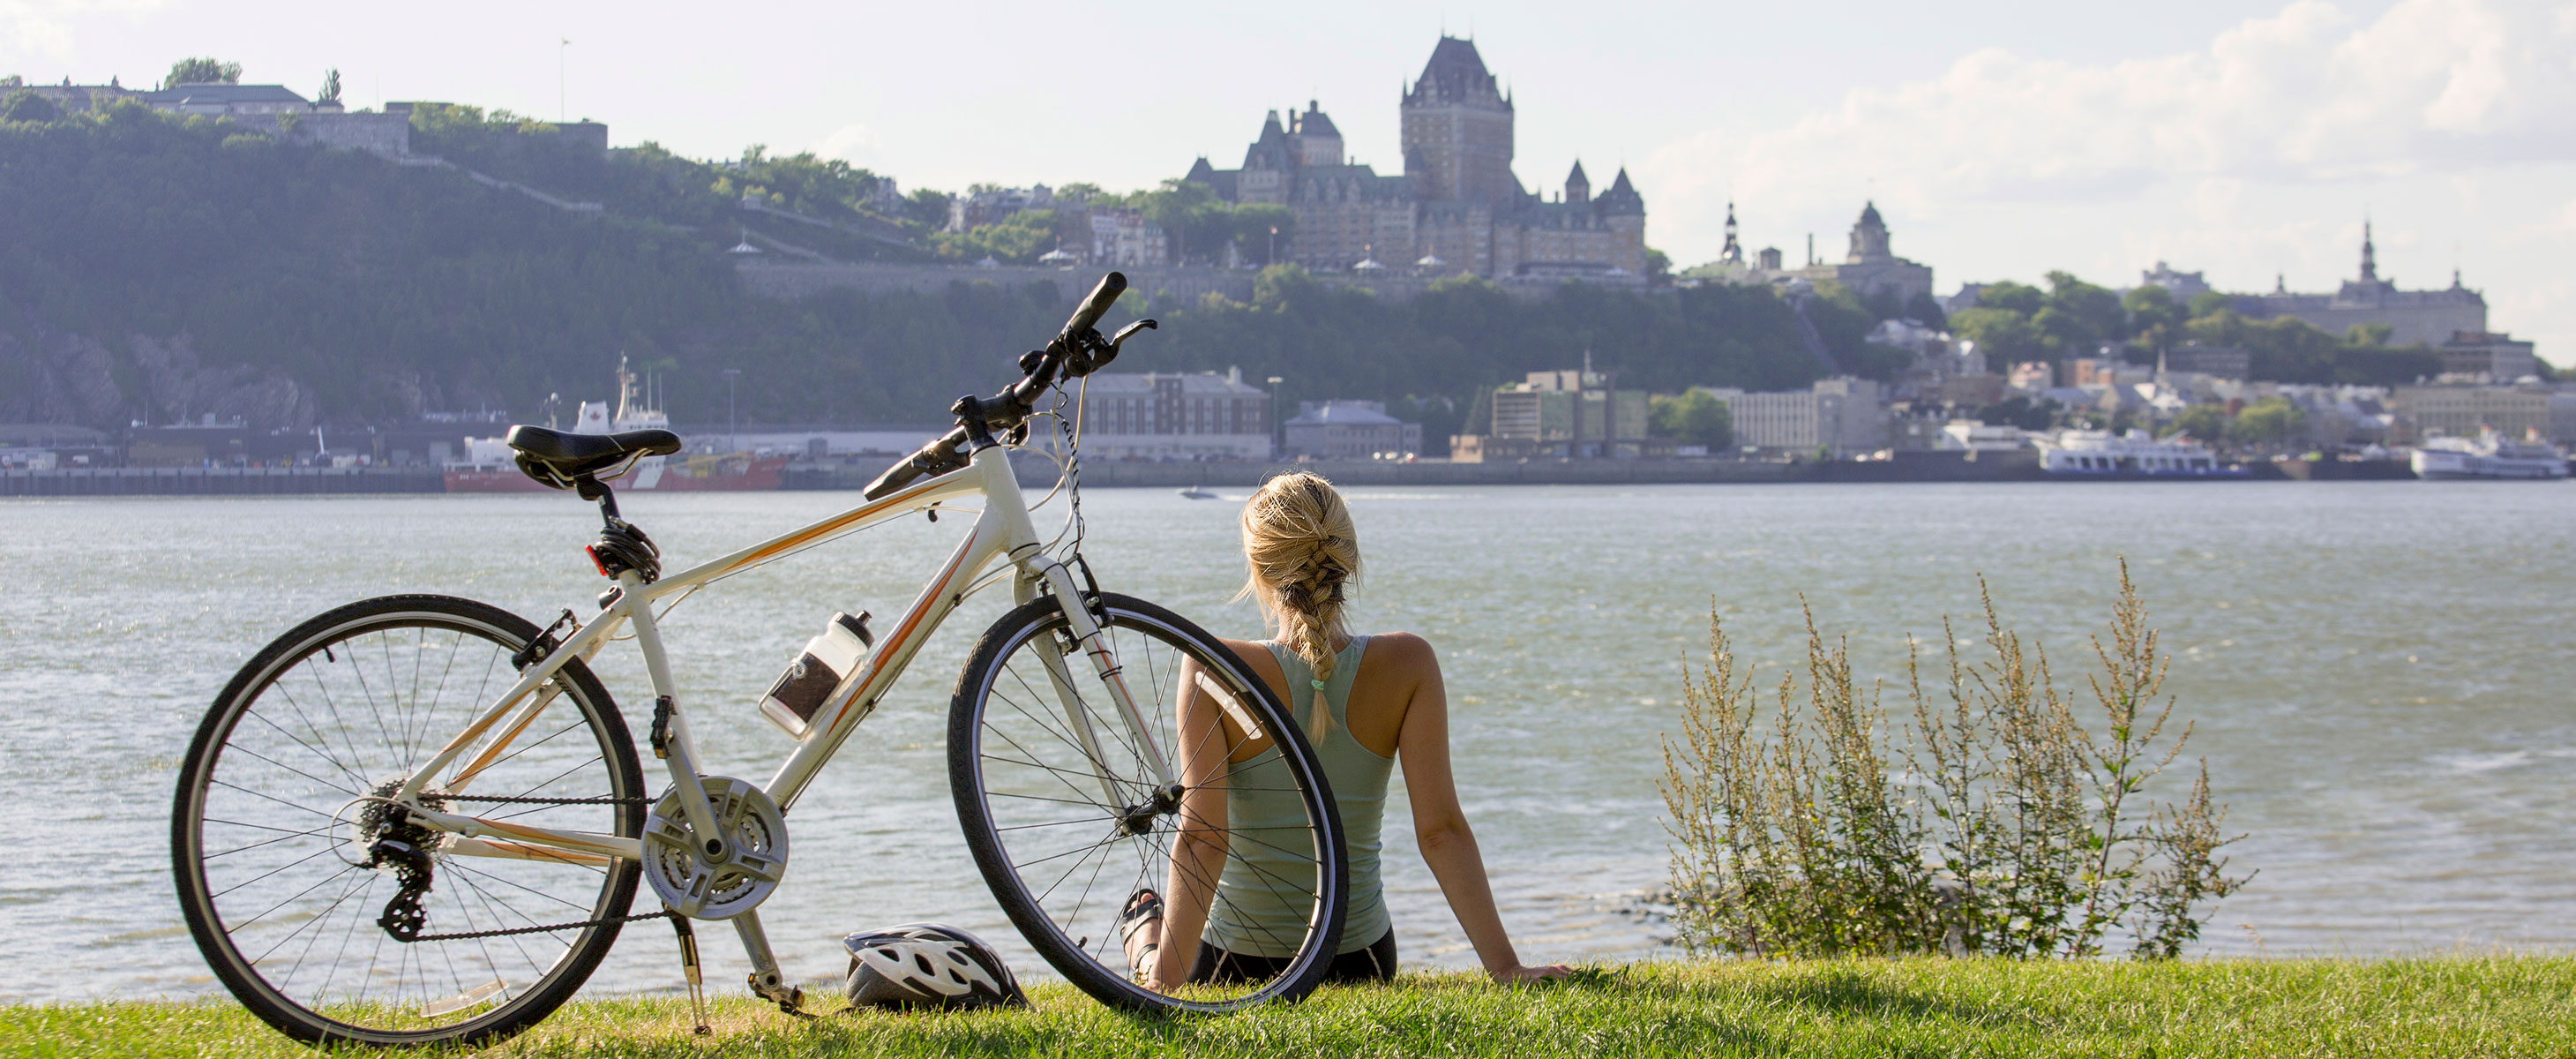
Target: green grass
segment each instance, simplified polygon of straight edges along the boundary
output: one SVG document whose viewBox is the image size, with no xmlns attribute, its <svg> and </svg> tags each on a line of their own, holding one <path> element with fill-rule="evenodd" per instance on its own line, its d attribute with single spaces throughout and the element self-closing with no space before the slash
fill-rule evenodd
<svg viewBox="0 0 2576 1059">
<path fill-rule="evenodd" d="M 581 1000 L 489 1054 L 515 1056 L 1441 1055 L 1722 1056 L 2576 1056 L 2576 958 L 2499 956 L 2383 960 L 2236 960 L 2141 964 L 1917 960 L 1637 965 L 1570 984 L 1508 991 L 1464 975 L 1410 975 L 1391 987 L 1326 988 L 1304 1004 L 1224 1018 L 1145 1020 L 1117 1014 L 1058 984 L 1037 989 L 1035 1011 L 967 1014 L 842 1014 L 804 1022 L 738 997 L 716 1005 L 712 1039 L 692 1037 L 685 1002 L 662 998 Z M 112 1003 L 0 1007 L 0 1054 L 38 1056 L 309 1056 L 231 1003 Z"/>
</svg>

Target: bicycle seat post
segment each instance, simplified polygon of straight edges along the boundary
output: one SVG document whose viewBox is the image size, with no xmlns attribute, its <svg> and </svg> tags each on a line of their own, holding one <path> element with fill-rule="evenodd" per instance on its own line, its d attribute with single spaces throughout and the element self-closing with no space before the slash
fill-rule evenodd
<svg viewBox="0 0 2576 1059">
<path fill-rule="evenodd" d="M 576 492 L 582 498 L 596 501 L 601 511 L 605 525 L 614 526 L 623 521 L 612 490 L 607 484 L 592 476 L 584 475 L 576 480 Z"/>
</svg>

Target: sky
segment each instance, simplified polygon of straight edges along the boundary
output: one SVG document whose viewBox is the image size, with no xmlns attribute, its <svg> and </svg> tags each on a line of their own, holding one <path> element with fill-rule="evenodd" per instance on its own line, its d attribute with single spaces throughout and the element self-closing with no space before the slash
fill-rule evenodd
<svg viewBox="0 0 2576 1059">
<path fill-rule="evenodd" d="M 1127 190 L 1181 174 L 1198 155 L 1234 167 L 1267 112 L 1321 103 L 1357 161 L 1400 172 L 1396 105 L 1442 33 L 1470 37 L 1517 103 L 1517 171 L 1526 186 L 1554 191 L 1578 158 L 1599 187 L 1624 165 L 1649 206 L 1648 241 L 1684 266 L 1716 256 L 1729 200 L 1749 245 L 1838 258 L 1863 201 L 1880 205 L 1899 254 L 1932 266 L 1943 293 L 1966 281 L 2037 280 L 2054 268 L 2123 288 L 2160 259 L 2229 290 L 2329 290 L 2356 272 L 2364 219 L 2373 223 L 2381 272 L 2408 288 L 2448 286 L 2453 269 L 2489 299 L 2491 327 L 2531 339 L 2555 363 L 2576 357 L 2576 0 L 2382 0 L 2106 5 L 2051 2 L 1770 4 L 1358 3 L 1140 5 L 992 0 L 963 9 L 924 4 L 568 2 L 316 6 L 256 0 L 0 0 L 0 74 L 149 87 L 177 57 L 206 54 L 243 63 L 246 81 L 312 91 L 336 67 L 352 106 L 429 99 L 607 122 L 615 145 L 653 141 L 693 157 L 735 156 L 748 144 L 841 157 L 914 187 L 1083 182 Z"/>
</svg>

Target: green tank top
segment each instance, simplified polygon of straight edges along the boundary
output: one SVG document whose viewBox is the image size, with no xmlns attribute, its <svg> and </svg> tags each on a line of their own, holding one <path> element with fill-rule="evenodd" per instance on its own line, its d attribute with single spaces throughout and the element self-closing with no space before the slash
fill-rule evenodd
<svg viewBox="0 0 2576 1059">
<path fill-rule="evenodd" d="M 1306 821 L 1276 748 L 1231 767 L 1227 803 L 1230 836 L 1227 857 L 1204 936 L 1208 942 L 1231 952 L 1273 958 L 1292 957 L 1306 931 L 1312 899 L 1304 895 L 1313 870 Z M 1264 641 L 1285 674 L 1291 715 L 1309 736 L 1340 811 L 1347 853 L 1349 898 L 1338 953 L 1366 949 L 1391 927 L 1381 888 L 1380 859 L 1385 797 L 1394 759 L 1376 754 L 1351 737 L 1347 722 L 1347 699 L 1364 654 L 1367 637 L 1356 636 L 1335 656 L 1334 675 L 1318 689 L 1311 668 L 1292 650 L 1277 642 Z M 1327 710 L 1331 724 L 1321 740 L 1311 739 L 1317 709 Z"/>
</svg>

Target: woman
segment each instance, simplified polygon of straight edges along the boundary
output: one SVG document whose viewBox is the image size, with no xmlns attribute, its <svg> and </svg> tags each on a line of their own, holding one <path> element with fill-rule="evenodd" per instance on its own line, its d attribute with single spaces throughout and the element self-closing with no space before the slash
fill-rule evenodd
<svg viewBox="0 0 2576 1059">
<path fill-rule="evenodd" d="M 1241 530 L 1251 574 L 1243 592 L 1259 601 L 1276 639 L 1225 642 L 1290 708 L 1317 753 L 1340 810 L 1349 858 L 1350 895 L 1340 946 L 1326 981 L 1387 980 L 1397 971 L 1396 946 L 1379 879 L 1380 832 L 1390 771 L 1401 755 L 1420 849 L 1491 978 L 1502 984 L 1568 975 L 1567 966 L 1523 966 L 1500 921 L 1475 840 L 1459 806 L 1450 768 L 1445 691 L 1433 648 L 1413 633 L 1352 636 L 1344 626 L 1345 593 L 1361 566 L 1353 520 L 1341 496 L 1319 475 L 1296 473 L 1270 479 L 1244 507 Z M 1304 933 L 1303 895 L 1265 908 L 1258 884 L 1264 850 L 1228 850 L 1223 828 L 1265 818 L 1304 819 L 1292 793 L 1227 790 L 1232 767 L 1254 768 L 1267 741 L 1238 747 L 1232 755 L 1189 753 L 1188 747 L 1229 747 L 1244 742 L 1216 704 L 1199 694 L 1179 706 L 1184 794 L 1179 837 L 1163 894 L 1141 889 L 1128 901 L 1124 942 L 1130 965 L 1156 989 L 1192 982 L 1268 979 L 1286 962 L 1260 952 L 1260 938 L 1277 931 Z M 1220 725 L 1233 737 L 1212 739 Z"/>
</svg>

